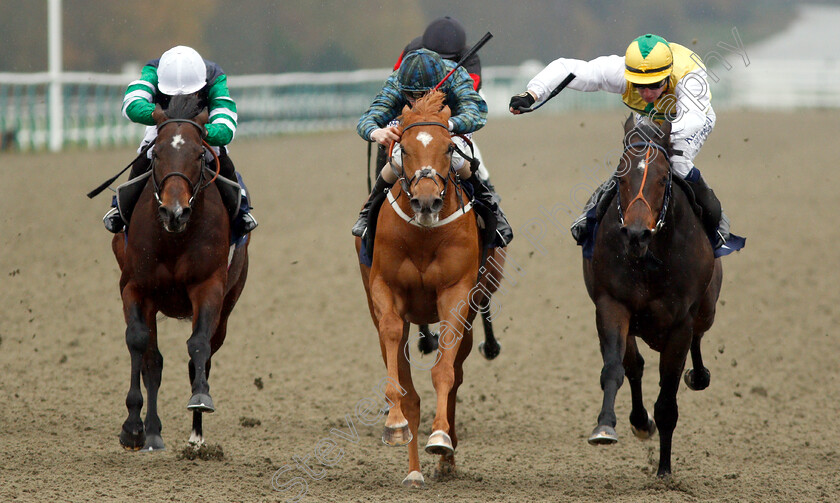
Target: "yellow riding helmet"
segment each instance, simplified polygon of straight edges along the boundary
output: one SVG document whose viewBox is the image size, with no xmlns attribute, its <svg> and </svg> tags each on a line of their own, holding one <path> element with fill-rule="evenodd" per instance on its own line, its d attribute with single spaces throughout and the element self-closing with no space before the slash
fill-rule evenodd
<svg viewBox="0 0 840 503">
<path fill-rule="evenodd" d="M 662 37 L 651 34 L 647 34 L 637 38 L 628 46 L 625 56 L 625 77 L 627 81 L 636 84 L 650 84 L 658 82 L 670 76 L 673 66 L 673 56 L 668 42 Z"/>
</svg>

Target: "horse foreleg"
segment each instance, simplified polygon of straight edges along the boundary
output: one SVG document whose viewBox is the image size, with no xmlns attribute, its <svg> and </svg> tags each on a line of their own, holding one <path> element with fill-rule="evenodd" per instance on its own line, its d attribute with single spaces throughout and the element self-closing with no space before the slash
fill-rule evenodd
<svg viewBox="0 0 840 503">
<path fill-rule="evenodd" d="M 453 452 L 449 453 L 445 453 L 441 455 L 436 469 L 434 473 L 434 478 L 440 480 L 455 473 L 456 467 L 454 452 L 458 444 L 458 440 L 455 417 L 457 398 L 457 392 L 460 386 L 463 382 L 463 363 L 471 350 L 473 342 L 473 329 L 470 327 L 464 329 L 464 334 L 460 344 L 454 365 L 454 374 L 455 380 L 448 398 L 447 417 L 449 424 L 449 434 L 451 439 Z"/>
<path fill-rule="evenodd" d="M 388 446 L 400 446 L 408 444 L 413 440 L 413 434 L 403 411 L 402 402 L 405 390 L 402 386 L 400 371 L 400 359 L 404 357 L 402 345 L 404 336 L 408 329 L 408 323 L 403 321 L 392 309 L 383 313 L 378 323 L 380 344 L 389 382 L 384 391 L 390 407 L 383 431 L 382 441 Z"/>
<path fill-rule="evenodd" d="M 130 355 L 131 362 L 130 387 L 125 401 L 128 412 L 128 416 L 124 423 L 119 437 L 121 446 L 129 450 L 139 450 L 145 445 L 145 436 L 144 425 L 140 415 L 143 404 L 143 397 L 140 385 L 141 372 L 143 363 L 143 355 L 147 350 L 150 338 L 150 330 L 140 304 L 139 297 L 130 287 L 125 287 L 123 291 L 124 312 L 126 321 L 126 342 Z"/>
<path fill-rule="evenodd" d="M 158 392 L 161 382 L 163 359 L 158 347 L 156 324 L 153 317 L 149 324 L 150 340 L 143 358 L 142 376 L 146 387 L 148 400 L 145 427 L 146 436 L 143 451 L 164 450 L 164 444 L 161 434 L 162 426 L 157 409 L 157 402 Z"/>
<path fill-rule="evenodd" d="M 642 385 L 642 380 L 645 362 L 638 350 L 635 337 L 631 335 L 627 337 L 626 348 L 624 359 L 624 367 L 631 391 L 632 405 L 631 413 L 629 417 L 633 434 L 638 438 L 643 439 L 648 439 L 656 432 L 656 424 L 652 416 L 645 408 L 643 400 Z"/>
<path fill-rule="evenodd" d="M 671 331 L 668 342 L 660 356 L 660 392 L 654 407 L 654 415 L 660 437 L 660 458 L 657 476 L 661 478 L 669 476 L 671 472 L 671 458 L 672 438 L 679 416 L 676 396 L 679 386 L 680 376 L 684 367 L 692 336 L 691 326 L 686 322 Z"/>
<path fill-rule="evenodd" d="M 450 407 L 454 408 L 451 414 L 454 418 L 455 392 L 462 379 L 462 372 L 456 372 L 457 362 L 465 358 L 472 346 L 471 329 L 471 319 L 469 306 L 463 299 L 467 299 L 470 291 L 469 284 L 464 284 L 446 291 L 439 295 L 438 304 L 438 312 L 442 314 L 440 326 L 439 346 L 440 358 L 430 372 L 437 397 L 435 418 L 433 422 L 432 431 L 425 449 L 427 453 L 449 456 L 455 454 L 452 439 L 454 424 L 450 422 Z M 470 338 L 467 344 L 464 339 L 469 331 Z M 463 345 L 467 354 L 459 353 Z"/>
<path fill-rule="evenodd" d="M 601 374 L 600 382 L 603 393 L 603 402 L 598 418 L 598 424 L 588 439 L 589 444 L 599 445 L 614 444 L 619 440 L 615 431 L 616 419 L 614 408 L 616 394 L 623 382 L 625 372 L 623 363 L 629 326 L 630 314 L 623 305 L 609 298 L 601 298 L 596 303 L 596 322 L 599 336 L 602 358 L 604 363 Z"/>
<path fill-rule="evenodd" d="M 399 381 L 405 393 L 400 402 L 403 415 L 407 418 L 409 430 L 411 434 L 411 440 L 408 444 L 409 464 L 409 471 L 402 483 L 405 487 L 416 488 L 423 488 L 425 484 L 420 467 L 418 444 L 418 433 L 420 418 L 420 398 L 413 384 L 411 373 L 411 364 L 407 356 L 407 349 L 405 345 L 409 344 L 408 334 L 410 326 L 407 322 L 404 326 L 403 337 L 401 341 L 401 346 L 404 350 L 400 351 L 398 356 L 399 374 Z"/>
<path fill-rule="evenodd" d="M 192 395 L 186 408 L 195 412 L 214 412 L 215 408 L 209 392 L 209 384 L 207 378 L 207 366 L 212 353 L 211 348 L 211 336 L 219 325 L 223 294 L 221 281 L 212 281 L 191 290 L 189 294 L 194 307 L 192 336 L 186 341 L 190 360 L 194 368 L 194 373 L 192 377 Z"/>
</svg>

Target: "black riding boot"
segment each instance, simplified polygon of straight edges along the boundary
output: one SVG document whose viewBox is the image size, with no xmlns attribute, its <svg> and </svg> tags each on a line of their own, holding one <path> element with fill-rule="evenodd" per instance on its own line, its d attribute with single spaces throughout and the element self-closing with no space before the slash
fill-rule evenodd
<svg viewBox="0 0 840 503">
<path fill-rule="evenodd" d="M 499 204 L 501 199 L 495 191 L 494 187 L 488 182 L 482 182 L 476 173 L 467 180 L 473 189 L 475 199 L 492 210 L 496 217 L 497 223 L 495 237 L 493 244 L 494 247 L 505 247 L 512 241 L 513 237 L 512 229 L 506 217 Z"/>
<path fill-rule="evenodd" d="M 229 180 L 239 183 L 241 187 L 240 194 L 241 200 L 238 213 L 231 224 L 233 231 L 236 236 L 243 236 L 255 229 L 258 225 L 257 221 L 250 212 L 252 208 L 250 204 L 250 198 L 244 185 L 237 176 L 234 164 L 227 153 L 225 148 L 220 148 L 221 152 L 218 156 L 220 165 L 219 174 Z"/>
<path fill-rule="evenodd" d="M 684 179 L 690 186 L 694 192 L 695 200 L 702 210 L 701 220 L 705 230 L 709 236 L 713 237 L 714 247 L 716 249 L 726 243 L 730 236 L 729 227 L 729 219 L 723 213 L 720 202 L 713 191 L 706 183 L 699 171 L 695 166 Z"/>
<path fill-rule="evenodd" d="M 115 234 L 124 230 L 126 225 L 118 208 L 116 196 L 112 196 L 111 209 L 103 216 L 103 222 L 107 230 Z M 151 161 L 145 154 L 136 160 L 132 165 L 129 176 L 129 180 L 136 178 L 146 173 L 149 169 L 151 165 Z M 136 203 L 135 200 L 132 205 Z"/>
<path fill-rule="evenodd" d="M 584 206 L 582 214 L 574 221 L 570 229 L 571 233 L 577 244 L 582 246 L 589 236 L 597 218 L 596 214 L 596 210 L 604 196 L 613 185 L 614 181 L 609 179 L 598 187 Z"/>
<path fill-rule="evenodd" d="M 377 195 L 384 194 L 386 190 L 392 186 L 392 184 L 385 181 L 381 175 L 377 179 L 371 192 L 360 213 L 357 221 L 351 231 L 352 235 L 358 237 L 363 237 L 367 228 L 368 222 L 368 217 L 371 205 Z"/>
</svg>

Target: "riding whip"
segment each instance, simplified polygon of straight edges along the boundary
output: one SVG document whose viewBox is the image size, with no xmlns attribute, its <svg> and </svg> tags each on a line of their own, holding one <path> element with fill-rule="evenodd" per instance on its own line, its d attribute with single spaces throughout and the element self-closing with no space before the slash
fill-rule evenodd
<svg viewBox="0 0 840 503">
<path fill-rule="evenodd" d="M 531 112 L 536 110 L 542 106 L 562 91 L 576 76 L 575 74 L 569 73 L 567 77 L 550 93 L 546 99 L 536 106 L 532 107 L 520 107 L 516 109 L 522 113 L 526 113 Z"/>
<path fill-rule="evenodd" d="M 432 89 L 436 91 L 459 67 L 460 67 L 465 63 L 467 59 L 477 52 L 493 35 L 489 32 L 488 32 L 468 51 L 467 51 L 457 63 L 455 67 L 447 73 L 447 75 Z"/>
<path fill-rule="evenodd" d="M 106 181 L 96 188 L 87 194 L 87 197 L 91 198 L 91 199 L 103 191 L 107 188 L 118 178 L 136 162 L 141 156 L 146 155 L 146 153 L 149 149 L 154 143 L 154 139 L 151 142 L 141 149 L 140 153 L 124 168 L 114 176 Z"/>
</svg>

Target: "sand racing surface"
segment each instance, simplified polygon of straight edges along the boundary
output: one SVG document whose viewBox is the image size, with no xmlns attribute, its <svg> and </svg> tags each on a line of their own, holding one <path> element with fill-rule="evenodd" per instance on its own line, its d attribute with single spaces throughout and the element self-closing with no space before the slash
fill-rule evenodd
<svg viewBox="0 0 840 503">
<path fill-rule="evenodd" d="M 612 112 L 493 119 L 476 137 L 516 233 L 495 324 L 503 351 L 488 363 L 473 348 L 458 397 L 458 474 L 442 482 L 430 478 L 437 458 L 420 450 L 426 490 L 410 491 L 399 486 L 408 468 L 406 448 L 387 448 L 380 440 L 384 419 L 369 427 L 358 420 L 355 408 L 385 376 L 377 336 L 369 316 L 349 229 L 366 194 L 364 144 L 353 131 L 235 141 L 231 154 L 253 195 L 260 227 L 253 233 L 248 284 L 230 320 L 226 342 L 214 357 L 210 385 L 217 412 L 203 417 L 206 439 L 224 451 L 217 459 L 183 459 L 191 424 L 186 343 L 190 322 L 160 319 L 158 326 L 164 366 L 159 408 L 167 450 L 155 453 L 124 452 L 118 441 L 129 383 L 129 357 L 118 287 L 119 271 L 100 219 L 108 207 L 107 193 L 91 201 L 84 194 L 131 160 L 133 149 L 0 155 L 0 501 L 282 501 L 298 495 L 300 501 L 360 502 L 423 501 L 651 501 L 837 501 L 840 497 L 840 337 L 840 249 L 837 142 L 840 120 L 835 110 L 794 113 L 723 112 L 697 163 L 731 218 L 734 232 L 747 236 L 747 249 L 724 259 L 724 281 L 715 324 L 702 341 L 712 385 L 697 393 L 681 384 L 671 481 L 657 480 L 658 440 L 640 442 L 629 431 L 630 392 L 626 380 L 617 397 L 619 443 L 605 448 L 587 445 L 602 399 L 599 383 L 601 363 L 592 305 L 583 285 L 580 252 L 566 229 L 573 217 L 561 208 L 578 207 L 618 158 L 624 112 Z M 428 371 L 414 370 L 414 381 L 422 398 L 421 448 L 430 433 L 435 397 Z M 647 364 L 644 383 L 646 407 L 651 411 L 658 392 L 658 354 L 639 343 Z M 333 466 L 319 465 L 313 452 L 331 438 Z M 295 457 L 310 463 L 310 475 L 296 466 Z"/>
</svg>

